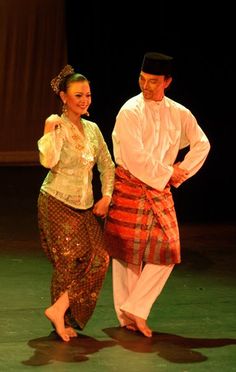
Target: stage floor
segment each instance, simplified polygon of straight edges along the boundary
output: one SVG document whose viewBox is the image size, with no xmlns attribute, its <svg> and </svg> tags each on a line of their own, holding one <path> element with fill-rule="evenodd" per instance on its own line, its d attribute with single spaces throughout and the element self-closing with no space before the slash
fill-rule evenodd
<svg viewBox="0 0 236 372">
<path fill-rule="evenodd" d="M 50 323 L 44 316 L 44 310 L 50 303 L 50 288 L 51 267 L 40 247 L 37 225 L 37 215 L 36 204 L 39 187 L 46 172 L 39 167 L 2 167 L 1 171 L 0 254 L 1 295 L 0 300 L 0 372 L 32 371 L 30 370 L 66 372 L 79 371 L 110 372 L 114 371 L 141 372 L 158 372 L 162 371 L 175 372 L 209 371 L 220 372 L 236 371 L 236 272 L 235 268 L 236 258 L 236 231 L 234 223 L 187 223 L 180 224 L 182 251 L 182 263 L 176 266 L 162 294 L 154 305 L 149 318 L 149 324 L 154 331 L 153 337 L 149 339 L 138 333 L 121 329 L 118 325 L 113 307 L 110 267 L 95 312 L 87 325 L 77 338 L 67 343 L 62 342 L 54 333 Z"/>
</svg>

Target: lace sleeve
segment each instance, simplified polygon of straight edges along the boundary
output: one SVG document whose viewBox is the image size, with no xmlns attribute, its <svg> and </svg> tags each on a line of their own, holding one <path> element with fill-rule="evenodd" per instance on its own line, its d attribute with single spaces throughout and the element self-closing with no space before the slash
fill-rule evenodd
<svg viewBox="0 0 236 372">
<path fill-rule="evenodd" d="M 55 130 L 52 131 L 47 133 L 40 138 L 38 142 L 39 155 L 40 163 L 46 168 L 53 168 L 58 162 L 60 158 L 61 151 L 63 143 L 63 134 L 61 126 L 57 126 Z"/>
</svg>

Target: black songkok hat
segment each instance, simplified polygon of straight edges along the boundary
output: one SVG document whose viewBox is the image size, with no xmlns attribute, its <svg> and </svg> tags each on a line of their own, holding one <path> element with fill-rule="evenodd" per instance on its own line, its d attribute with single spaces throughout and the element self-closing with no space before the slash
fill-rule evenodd
<svg viewBox="0 0 236 372">
<path fill-rule="evenodd" d="M 144 56 L 141 69 L 143 72 L 154 75 L 170 75 L 172 74 L 173 64 L 173 57 L 160 53 L 153 52 L 149 52 L 144 55 Z"/>
</svg>

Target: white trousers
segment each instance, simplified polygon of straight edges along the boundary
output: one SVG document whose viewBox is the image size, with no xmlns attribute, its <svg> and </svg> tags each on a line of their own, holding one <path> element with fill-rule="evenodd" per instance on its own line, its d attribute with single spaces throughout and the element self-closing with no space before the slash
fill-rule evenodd
<svg viewBox="0 0 236 372">
<path fill-rule="evenodd" d="M 121 326 L 128 324 L 132 321 L 126 318 L 122 310 L 133 314 L 146 320 L 151 310 L 153 304 L 161 292 L 175 264 L 167 265 L 158 265 L 147 263 L 142 270 L 142 265 L 134 265 L 112 258 L 112 270 L 113 292 L 114 305 L 117 316 Z"/>
</svg>

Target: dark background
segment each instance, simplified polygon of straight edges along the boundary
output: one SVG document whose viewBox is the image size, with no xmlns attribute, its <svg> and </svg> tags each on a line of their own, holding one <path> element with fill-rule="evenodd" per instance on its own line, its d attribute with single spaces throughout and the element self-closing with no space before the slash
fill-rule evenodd
<svg viewBox="0 0 236 372">
<path fill-rule="evenodd" d="M 179 219 L 183 221 L 235 221 L 234 204 L 234 171 L 235 127 L 234 104 L 235 99 L 234 88 L 235 69 L 234 47 L 235 49 L 233 14 L 227 3 L 216 5 L 211 9 L 205 9 L 204 2 L 186 5 L 157 2 L 148 2 L 141 4 L 126 1 L 107 4 L 101 1 L 82 2 L 69 0 L 65 2 L 66 8 L 66 29 L 68 48 L 68 62 L 76 69 L 88 77 L 91 82 L 93 100 L 89 117 L 99 125 L 112 152 L 111 134 L 115 121 L 115 117 L 121 105 L 130 97 L 139 93 L 138 80 L 143 54 L 148 51 L 159 51 L 175 57 L 175 68 L 174 79 L 167 95 L 190 109 L 210 140 L 211 150 L 206 162 L 199 172 L 178 189 L 173 191 Z"/>
</svg>

